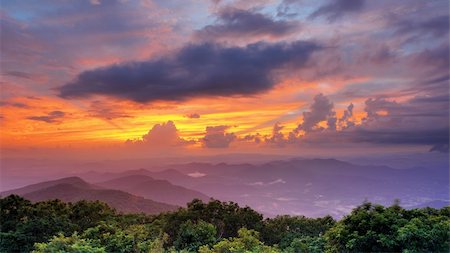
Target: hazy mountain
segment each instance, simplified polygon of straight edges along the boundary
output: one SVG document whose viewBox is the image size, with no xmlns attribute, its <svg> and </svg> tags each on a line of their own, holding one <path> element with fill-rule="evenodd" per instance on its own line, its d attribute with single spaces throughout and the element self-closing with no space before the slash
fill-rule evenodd
<svg viewBox="0 0 450 253">
<path fill-rule="evenodd" d="M 180 180 L 177 184 L 206 193 L 215 198 L 223 200 L 232 200 L 242 204 L 248 205 L 262 212 L 276 214 L 285 213 L 315 216 L 330 214 L 337 216 L 341 216 L 366 199 L 370 201 L 387 205 L 392 204 L 395 199 L 400 199 L 405 206 L 416 205 L 427 200 L 448 199 L 448 187 L 449 177 L 448 166 L 404 169 L 396 169 L 386 166 L 359 165 L 332 159 L 293 159 L 285 161 L 275 161 L 258 165 L 244 164 L 240 165 L 195 163 L 168 166 L 166 169 L 175 169 L 184 174 L 197 174 L 203 176 L 194 179 L 189 178 L 184 182 Z"/>
<path fill-rule="evenodd" d="M 38 183 L 29 185 L 21 188 L 10 190 L 3 192 L 0 193 L 1 196 L 6 196 L 12 194 L 22 195 L 39 190 L 57 185 L 62 184 L 69 184 L 78 186 L 80 188 L 93 189 L 100 188 L 98 187 L 90 184 L 78 177 L 66 177 L 68 178 L 64 178 L 48 181 Z"/>
<path fill-rule="evenodd" d="M 142 175 L 130 175 L 102 182 L 97 184 L 106 188 L 116 189 L 124 191 L 153 200 L 176 205 L 183 206 L 187 203 L 196 198 L 204 201 L 208 201 L 209 197 L 198 191 L 188 189 L 184 187 L 174 185 L 166 180 L 158 180 L 148 176 Z"/>
<path fill-rule="evenodd" d="M 179 207 L 172 205 L 158 202 L 131 194 L 120 190 L 102 189 L 100 187 L 92 185 L 84 181 L 80 178 L 74 177 L 70 177 L 36 184 L 13 190 L 1 193 L 0 196 L 6 196 L 12 194 L 18 194 L 34 202 L 55 199 L 59 199 L 66 202 L 75 202 L 83 199 L 92 201 L 96 200 L 100 200 L 117 209 L 118 211 L 126 213 L 137 213 L 142 212 L 152 214 L 168 211 L 175 210 Z"/>
<path fill-rule="evenodd" d="M 132 170 L 114 173 L 90 172 L 79 175 L 90 182 L 100 182 L 105 187 L 127 191 L 133 194 L 168 203 L 184 203 L 195 197 L 205 200 L 203 193 L 211 197 L 225 201 L 235 201 L 242 205 L 247 205 L 265 214 L 300 214 L 310 216 L 322 216 L 328 214 L 338 217 L 348 213 L 353 207 L 367 200 L 385 205 L 391 205 L 395 199 L 400 199 L 402 205 L 410 207 L 438 203 L 432 201 L 449 199 L 448 192 L 449 176 L 448 165 L 419 167 L 407 169 L 396 169 L 381 165 L 361 165 L 334 159 L 292 159 L 288 160 L 273 161 L 261 164 L 193 163 L 169 165 L 159 167 L 160 171 L 151 171 L 144 169 Z"/>
</svg>

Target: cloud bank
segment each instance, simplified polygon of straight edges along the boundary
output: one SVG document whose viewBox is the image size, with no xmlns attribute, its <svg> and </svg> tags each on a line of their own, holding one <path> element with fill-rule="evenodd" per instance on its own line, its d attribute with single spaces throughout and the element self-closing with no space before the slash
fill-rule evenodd
<svg viewBox="0 0 450 253">
<path fill-rule="evenodd" d="M 60 88 L 60 96 L 64 98 L 78 98 L 93 95 L 105 95 L 142 103 L 161 100 L 172 101 L 181 101 L 189 98 L 203 96 L 222 96 L 249 95 L 268 90 L 277 83 L 272 71 L 282 68 L 299 68 L 306 64 L 311 54 L 320 48 L 316 43 L 301 41 L 297 41 L 292 43 L 279 43 L 271 44 L 262 42 L 241 47 L 225 47 L 221 45 L 208 43 L 196 45 L 188 45 L 171 57 L 167 57 L 156 60 L 118 64 L 107 67 L 83 72 L 73 81 Z"/>
</svg>

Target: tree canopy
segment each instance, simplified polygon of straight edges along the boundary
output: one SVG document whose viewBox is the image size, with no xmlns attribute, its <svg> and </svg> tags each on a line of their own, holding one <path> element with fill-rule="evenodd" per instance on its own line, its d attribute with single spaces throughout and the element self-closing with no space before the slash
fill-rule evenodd
<svg viewBox="0 0 450 253">
<path fill-rule="evenodd" d="M 136 214 L 120 214 L 104 203 L 84 201 L 73 203 L 66 203 L 56 200 L 33 203 L 14 194 L 0 199 L 0 252 L 157 252 L 200 252 L 204 253 L 241 252 L 285 252 L 289 253 L 308 252 L 448 252 L 450 248 L 450 207 L 439 209 L 428 208 L 407 210 L 397 204 L 387 207 L 366 202 L 357 207 L 349 214 L 338 221 L 329 216 L 318 218 L 285 215 L 264 219 L 262 215 L 248 207 L 241 207 L 235 203 L 215 200 L 205 203 L 199 200 L 194 200 L 185 208 L 180 208 L 176 211 L 156 215 Z"/>
</svg>

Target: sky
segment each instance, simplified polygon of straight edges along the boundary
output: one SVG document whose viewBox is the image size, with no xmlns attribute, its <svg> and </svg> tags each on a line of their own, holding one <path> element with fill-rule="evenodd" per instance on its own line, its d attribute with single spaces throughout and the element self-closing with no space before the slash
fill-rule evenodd
<svg viewBox="0 0 450 253">
<path fill-rule="evenodd" d="M 115 158 L 232 153 L 285 154 L 301 155 L 306 154 L 331 155 L 343 153 L 355 154 L 409 152 L 449 153 L 449 2 L 445 0 L 426 1 L 418 0 L 377 1 L 359 0 L 312 1 L 302 0 L 91 0 L 63 1 L 42 0 L 38 1 L 1 1 L 0 153 L 2 158 L 33 158 L 56 157 L 89 158 Z"/>
</svg>

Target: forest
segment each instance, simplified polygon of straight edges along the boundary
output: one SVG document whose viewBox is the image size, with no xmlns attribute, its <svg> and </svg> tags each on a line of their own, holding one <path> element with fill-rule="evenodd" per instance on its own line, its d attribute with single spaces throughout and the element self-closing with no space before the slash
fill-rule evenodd
<svg viewBox="0 0 450 253">
<path fill-rule="evenodd" d="M 195 199 L 184 208 L 156 215 L 140 214 L 122 214 L 102 202 L 81 201 L 73 203 L 65 203 L 59 200 L 55 200 L 33 203 L 15 194 L 0 199 L 0 252 L 82 252 L 150 252 L 161 253 L 166 252 L 235 253 L 260 252 L 268 253 L 285 252 L 289 253 L 303 252 L 450 252 L 450 206 L 441 209 L 425 208 L 408 210 L 401 207 L 398 202 L 388 207 L 365 202 L 353 209 L 351 213 L 339 220 L 335 220 L 330 216 L 315 218 L 283 215 L 272 218 L 268 218 L 248 207 L 241 207 L 236 203 L 211 200 L 207 203 Z"/>
</svg>

